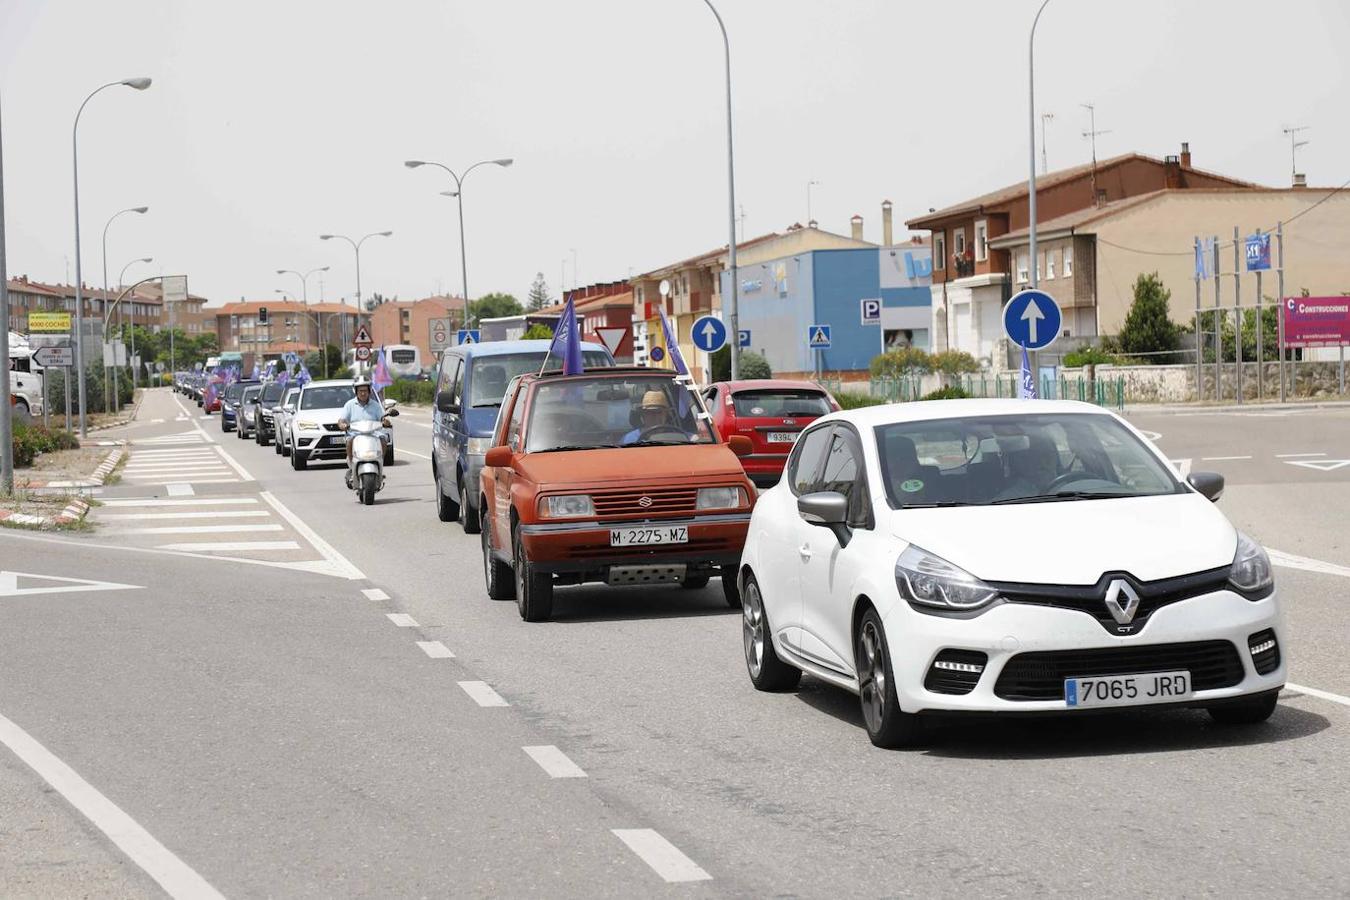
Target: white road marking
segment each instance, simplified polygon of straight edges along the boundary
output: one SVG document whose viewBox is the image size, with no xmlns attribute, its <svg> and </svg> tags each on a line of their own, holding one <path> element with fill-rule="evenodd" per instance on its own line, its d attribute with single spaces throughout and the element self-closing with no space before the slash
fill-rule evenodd
<svg viewBox="0 0 1350 900">
<path fill-rule="evenodd" d="M 1144 437 L 1153 442 L 1157 442 L 1161 439 L 1162 435 L 1161 433 L 1154 431 L 1142 430 L 1141 428 L 1140 432 Z"/>
<path fill-rule="evenodd" d="M 0 597 L 56 593 L 108 591 L 143 589 L 142 586 L 56 576 L 51 575 L 0 570 Z M 58 587 L 42 586 L 18 587 L 18 577 L 34 580 L 60 583 Z"/>
<path fill-rule="evenodd" d="M 237 461 L 233 459 L 223 447 L 217 445 L 215 449 L 228 464 L 236 470 L 242 479 L 246 481 L 251 481 L 255 480 Z"/>
<path fill-rule="evenodd" d="M 1321 472 L 1329 472 L 1350 465 L 1350 460 L 1344 459 L 1306 459 L 1304 460 L 1284 460 L 1286 464 L 1302 467 Z"/>
<path fill-rule="evenodd" d="M 156 513 L 137 513 L 104 515 L 97 517 L 103 521 L 164 520 L 195 519 L 246 518 L 265 518 L 270 517 L 270 513 L 266 511 L 254 510 L 219 510 L 211 511 Z"/>
<path fill-rule="evenodd" d="M 522 748 L 551 778 L 582 778 L 587 777 L 586 773 L 555 746 L 547 745 L 545 746 L 527 746 Z"/>
<path fill-rule="evenodd" d="M 195 492 L 192 486 L 186 483 L 168 483 L 165 486 L 168 496 L 180 496 L 193 495 Z"/>
<path fill-rule="evenodd" d="M 163 507 L 219 505 L 255 504 L 259 501 L 255 498 L 201 498 L 170 500 L 154 498 L 145 499 L 111 499 L 102 501 L 105 506 L 112 507 Z"/>
<path fill-rule="evenodd" d="M 1276 454 L 1276 459 L 1286 459 L 1302 457 L 1319 457 L 1328 455 L 1324 452 L 1302 452 L 1300 453 L 1294 453 Z"/>
<path fill-rule="evenodd" d="M 1204 461 L 1221 461 L 1244 460 L 1251 460 L 1253 457 L 1249 455 L 1238 455 L 1236 456 L 1224 456 L 1206 457 L 1200 458 Z"/>
<path fill-rule="evenodd" d="M 385 615 L 393 624 L 399 627 L 420 627 L 418 623 L 410 615 L 403 613 L 390 613 Z"/>
<path fill-rule="evenodd" d="M 481 707 L 506 707 L 510 704 L 485 682 L 481 681 L 461 681 L 457 684 Z"/>
<path fill-rule="evenodd" d="M 231 476 L 230 470 L 222 464 L 188 464 L 154 463 L 152 464 L 127 465 L 123 471 L 124 475 L 159 475 L 179 473 L 202 475 L 206 474 L 224 476 Z"/>
<path fill-rule="evenodd" d="M 1183 479 L 1187 478 L 1191 472 L 1192 458 L 1184 458 L 1182 459 L 1174 459 L 1169 461 L 1177 468 L 1179 476 Z"/>
<path fill-rule="evenodd" d="M 234 484 L 243 483 L 237 478 L 217 478 L 202 476 L 190 476 L 184 482 L 181 478 L 177 481 L 170 481 L 171 476 L 163 475 L 155 475 L 129 479 L 137 485 L 169 484 L 178 483 L 207 484 Z"/>
<path fill-rule="evenodd" d="M 385 601 L 390 599 L 389 595 L 384 591 L 378 588 L 362 589 L 363 595 L 369 600 L 378 602 Z"/>
<path fill-rule="evenodd" d="M 133 528 L 120 530 L 119 534 L 134 535 L 173 534 L 205 534 L 283 531 L 283 526 L 276 524 L 244 524 L 239 525 L 177 526 Z"/>
<path fill-rule="evenodd" d="M 295 541 L 232 541 L 230 542 L 192 542 L 157 545 L 158 549 L 176 551 L 186 551 L 190 553 L 201 551 L 255 551 L 298 550 L 301 546 Z"/>
<path fill-rule="evenodd" d="M 400 454 L 407 454 L 422 458 L 426 460 L 432 460 L 431 456 L 408 450 L 400 447 L 395 451 Z"/>
<path fill-rule="evenodd" d="M 16 724 L 0 714 L 0 741 L 104 834 L 172 897 L 202 900 L 224 900 L 223 896 L 189 866 L 173 854 L 132 818 Z"/>
<path fill-rule="evenodd" d="M 1348 697 L 1293 683 L 1286 682 L 1285 687 L 1293 691 L 1346 706 L 1350 706 L 1350 697 Z"/>
<path fill-rule="evenodd" d="M 138 444 L 131 450 L 131 459 L 165 460 L 180 459 L 216 459 L 217 455 L 209 448 L 200 446 L 192 449 L 142 449 Z"/>
<path fill-rule="evenodd" d="M 1350 567 L 1286 553 L 1278 550 L 1267 548 L 1267 553 L 1273 565 L 1302 570 L 1321 574 L 1332 575 L 1350 578 Z"/>
<path fill-rule="evenodd" d="M 329 564 L 325 573 L 353 580 L 365 579 L 365 575 L 352 563 L 329 544 L 302 520 L 282 504 L 271 492 L 263 491 L 259 495 L 280 514 L 296 531 L 300 533 Z"/>
<path fill-rule="evenodd" d="M 712 876 L 696 864 L 682 852 L 653 829 L 612 829 L 612 833 L 622 841 L 668 883 L 711 880 Z"/>
<path fill-rule="evenodd" d="M 193 428 L 200 437 L 200 439 L 208 443 L 215 443 L 215 439 L 206 433 L 199 421 L 191 420 L 192 413 L 179 396 L 175 395 L 173 399 L 183 410 L 185 415 L 189 416 Z"/>
<path fill-rule="evenodd" d="M 435 659 L 450 658 L 454 658 L 454 654 L 440 641 L 418 641 L 417 644 L 424 652 L 429 657 Z"/>
<path fill-rule="evenodd" d="M 150 424 L 161 424 L 165 422 L 165 418 L 155 418 L 150 420 Z"/>
</svg>

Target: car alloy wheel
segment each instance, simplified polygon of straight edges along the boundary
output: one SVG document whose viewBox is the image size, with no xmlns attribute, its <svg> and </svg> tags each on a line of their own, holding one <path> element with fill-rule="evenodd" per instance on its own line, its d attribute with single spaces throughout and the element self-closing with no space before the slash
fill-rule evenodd
<svg viewBox="0 0 1350 900">
<path fill-rule="evenodd" d="M 888 655 L 884 629 L 880 618 L 874 609 L 869 608 L 862 617 L 856 638 L 855 651 L 861 706 L 869 737 L 874 745 L 885 748 L 900 748 L 914 745 L 922 734 L 922 724 L 917 715 L 903 712 L 900 707 L 894 684 L 893 672 Z"/>
<path fill-rule="evenodd" d="M 800 670 L 783 662 L 777 655 L 773 645 L 759 587 L 753 575 L 747 574 L 742 592 L 743 643 L 748 673 L 754 686 L 760 691 L 779 691 L 796 689 L 802 674 Z"/>
</svg>

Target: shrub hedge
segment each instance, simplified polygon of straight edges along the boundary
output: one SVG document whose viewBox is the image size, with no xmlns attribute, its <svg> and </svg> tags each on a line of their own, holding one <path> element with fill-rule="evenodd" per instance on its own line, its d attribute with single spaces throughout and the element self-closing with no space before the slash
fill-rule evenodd
<svg viewBox="0 0 1350 900">
<path fill-rule="evenodd" d="M 71 433 L 58 429 L 52 429 L 39 424 L 26 424 L 15 422 L 13 430 L 14 465 L 19 468 L 30 466 L 39 454 L 68 449 L 77 449 L 80 443 Z"/>
</svg>

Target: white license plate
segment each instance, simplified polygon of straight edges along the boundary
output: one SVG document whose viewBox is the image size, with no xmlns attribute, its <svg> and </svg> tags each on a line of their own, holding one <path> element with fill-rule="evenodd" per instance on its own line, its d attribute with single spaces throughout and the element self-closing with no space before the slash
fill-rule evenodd
<svg viewBox="0 0 1350 900">
<path fill-rule="evenodd" d="M 769 432 L 767 438 L 768 443 L 795 443 L 800 432 Z"/>
<path fill-rule="evenodd" d="M 1171 671 L 1173 672 L 1067 678 L 1064 683 L 1065 704 L 1071 708 L 1126 706 L 1171 702 L 1188 699 L 1193 695 L 1189 671 Z"/>
<path fill-rule="evenodd" d="M 610 529 L 611 546 L 650 545 L 687 543 L 689 539 L 687 526 L 665 526 L 661 527 L 646 527 Z"/>
</svg>

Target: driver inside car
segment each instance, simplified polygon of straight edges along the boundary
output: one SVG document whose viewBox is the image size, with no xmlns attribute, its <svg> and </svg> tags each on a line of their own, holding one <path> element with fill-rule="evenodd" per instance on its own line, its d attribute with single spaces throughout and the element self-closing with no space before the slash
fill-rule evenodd
<svg viewBox="0 0 1350 900">
<path fill-rule="evenodd" d="M 666 393 L 658 390 L 649 390 L 643 394 L 639 411 L 639 423 L 637 427 L 625 434 L 621 441 L 621 445 L 630 445 L 644 440 L 643 434 L 649 432 L 654 434 L 660 432 L 679 432 L 687 439 L 691 436 L 690 432 L 675 422 Z"/>
<path fill-rule="evenodd" d="M 1010 479 L 1006 486 L 994 499 L 1001 500 L 1036 496 L 1048 490 L 1060 473 L 1058 452 L 1053 440 L 1041 434 L 1033 433 L 1028 435 L 1029 440 L 1028 447 L 1019 453 L 1012 455 L 1009 461 Z"/>
</svg>

